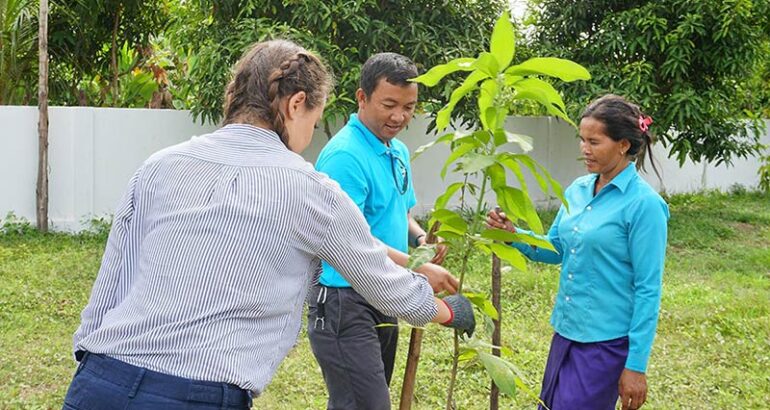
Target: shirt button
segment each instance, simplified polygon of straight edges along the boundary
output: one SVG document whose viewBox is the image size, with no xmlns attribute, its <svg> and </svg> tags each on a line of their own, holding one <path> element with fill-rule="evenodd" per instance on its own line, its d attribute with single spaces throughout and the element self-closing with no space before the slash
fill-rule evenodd
<svg viewBox="0 0 770 410">
<path fill-rule="evenodd" d="M 571 299 L 569 296 L 566 296 L 565 299 L 568 303 Z"/>
<path fill-rule="evenodd" d="M 571 280 L 573 279 L 573 274 L 571 273 L 568 274 L 568 279 Z"/>
<path fill-rule="evenodd" d="M 576 225 L 573 229 L 573 231 L 578 232 L 578 228 Z"/>
<path fill-rule="evenodd" d="M 592 206 L 588 205 L 586 209 L 589 211 L 593 210 L 592 209 Z"/>
<path fill-rule="evenodd" d="M 573 247 L 570 252 L 573 254 L 575 254 L 576 251 Z"/>
</svg>

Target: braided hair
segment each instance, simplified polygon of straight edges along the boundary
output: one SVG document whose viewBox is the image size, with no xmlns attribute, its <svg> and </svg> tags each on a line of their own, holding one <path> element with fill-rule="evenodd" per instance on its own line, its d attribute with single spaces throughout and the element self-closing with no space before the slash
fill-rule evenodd
<svg viewBox="0 0 770 410">
<path fill-rule="evenodd" d="M 309 109 L 313 109 L 324 103 L 325 99 L 332 87 L 333 79 L 328 69 L 318 57 L 293 42 L 282 40 L 273 40 L 258 43 L 242 56 L 235 66 L 232 80 L 226 88 L 224 101 L 224 125 L 235 123 L 263 123 L 271 127 L 276 132 L 287 147 L 289 135 L 285 127 L 284 113 L 280 107 L 283 99 L 302 91 L 306 93 L 305 105 Z"/>
<path fill-rule="evenodd" d="M 648 127 L 652 122 L 652 118 L 644 114 L 638 105 L 630 102 L 620 95 L 607 94 L 591 102 L 582 113 L 581 119 L 589 117 L 601 122 L 604 126 L 605 132 L 611 139 L 617 142 L 624 140 L 629 140 L 630 146 L 626 154 L 629 158 L 636 161 L 636 168 L 645 170 L 645 161 L 648 156 L 654 172 L 660 180 L 661 178 L 652 156 L 652 146 L 654 142 L 654 138 Z"/>
</svg>

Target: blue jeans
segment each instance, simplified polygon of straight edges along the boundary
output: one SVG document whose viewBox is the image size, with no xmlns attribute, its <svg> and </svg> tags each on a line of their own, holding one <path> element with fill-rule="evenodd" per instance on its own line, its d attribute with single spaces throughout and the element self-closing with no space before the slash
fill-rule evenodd
<svg viewBox="0 0 770 410">
<path fill-rule="evenodd" d="M 137 409 L 157 410 L 196 409 L 249 409 L 251 405 L 251 398 L 249 393 L 232 384 L 198 381 L 164 374 L 128 364 L 101 354 L 86 353 L 80 363 L 67 393 L 63 407 L 64 410 Z"/>
</svg>

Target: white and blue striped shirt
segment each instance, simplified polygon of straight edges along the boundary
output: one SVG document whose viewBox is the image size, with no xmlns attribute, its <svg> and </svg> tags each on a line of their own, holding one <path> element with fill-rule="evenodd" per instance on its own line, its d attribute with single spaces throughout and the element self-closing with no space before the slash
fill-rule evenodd
<svg viewBox="0 0 770 410">
<path fill-rule="evenodd" d="M 432 290 L 426 279 L 394 264 L 387 256 L 387 248 L 371 236 L 369 227 L 356 206 L 335 182 L 317 172 L 300 156 L 288 150 L 274 132 L 246 125 L 228 125 L 212 133 L 166 149 L 151 156 L 136 172 L 116 212 L 100 270 L 74 339 L 74 349 L 104 354 L 134 365 L 185 378 L 233 383 L 258 395 L 271 380 L 276 368 L 296 341 L 300 328 L 303 305 L 308 288 L 320 269 L 320 258 L 329 262 L 376 308 L 386 314 L 400 317 L 417 326 L 427 324 L 437 313 Z"/>
</svg>

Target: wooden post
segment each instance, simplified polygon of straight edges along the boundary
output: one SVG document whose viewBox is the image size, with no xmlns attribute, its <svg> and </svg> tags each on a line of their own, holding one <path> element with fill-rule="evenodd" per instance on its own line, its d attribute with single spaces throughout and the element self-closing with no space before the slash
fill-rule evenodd
<svg viewBox="0 0 770 410">
<path fill-rule="evenodd" d="M 48 43 L 47 39 L 48 19 L 48 0 L 40 0 L 39 11 L 39 78 L 38 101 L 39 114 L 38 133 L 39 141 L 38 174 L 36 190 L 36 210 L 37 228 L 42 232 L 48 232 Z"/>
<path fill-rule="evenodd" d="M 410 410 L 413 401 L 417 367 L 418 366 L 421 350 L 421 344 L 423 337 L 423 329 L 413 328 L 411 331 L 409 346 L 400 399 L 399 410 Z M 426 243 L 432 244 L 436 242 L 435 232 L 437 232 L 440 226 L 440 222 L 436 222 L 431 228 L 426 237 Z"/>
<path fill-rule="evenodd" d="M 493 254 L 492 259 L 492 303 L 498 313 L 498 320 L 494 320 L 494 328 L 492 338 L 492 346 L 501 346 L 501 321 L 502 317 L 500 296 L 501 286 L 501 262 L 499 258 Z M 499 388 L 492 380 L 491 384 L 490 397 L 490 410 L 498 410 L 499 406 Z M 499 348 L 492 348 L 492 354 L 499 357 L 500 357 L 501 353 Z"/>
</svg>

